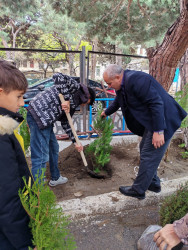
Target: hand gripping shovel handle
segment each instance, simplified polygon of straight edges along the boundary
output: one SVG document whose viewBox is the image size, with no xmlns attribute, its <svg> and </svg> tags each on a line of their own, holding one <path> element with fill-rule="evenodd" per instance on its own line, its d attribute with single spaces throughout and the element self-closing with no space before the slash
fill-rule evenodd
<svg viewBox="0 0 188 250">
<path fill-rule="evenodd" d="M 65 112 L 71 128 L 75 138 L 77 144 L 80 145 L 81 145 L 78 137 L 73 124 L 72 119 L 69 112 Z M 88 165 L 83 151 L 80 152 L 85 168 L 86 167 L 88 167 Z M 59 94 L 59 97 L 62 103 L 65 102 L 64 98 L 62 94 Z"/>
</svg>

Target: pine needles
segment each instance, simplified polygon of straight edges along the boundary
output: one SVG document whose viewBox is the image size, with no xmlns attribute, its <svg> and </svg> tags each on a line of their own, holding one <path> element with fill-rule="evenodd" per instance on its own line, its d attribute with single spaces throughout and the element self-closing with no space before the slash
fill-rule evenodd
<svg viewBox="0 0 188 250">
<path fill-rule="evenodd" d="M 30 218 L 30 222 L 29 225 L 31 229 L 33 237 L 33 243 L 37 248 L 37 250 L 50 250 L 54 249 L 59 250 L 68 250 L 75 249 L 76 247 L 73 237 L 69 231 L 68 226 L 70 222 L 68 218 L 64 215 L 61 207 L 57 207 L 56 198 L 54 194 L 47 185 L 43 183 L 44 175 L 44 171 L 42 176 L 36 180 L 32 187 L 28 184 L 24 178 L 25 187 L 23 190 L 19 190 L 19 195 L 23 206 Z"/>
<path fill-rule="evenodd" d="M 113 123 L 111 118 L 105 119 L 100 117 L 103 109 L 102 110 L 102 105 L 101 105 L 98 110 L 96 119 L 94 122 L 94 128 L 97 132 L 99 136 L 99 138 L 98 138 L 89 145 L 86 150 L 86 153 L 92 157 L 89 158 L 91 158 L 94 168 L 94 172 L 96 173 L 100 173 L 100 172 L 103 168 L 110 160 L 110 154 L 112 147 L 110 143 L 112 139 L 112 135 L 113 131 L 112 132 L 113 127 Z"/>
</svg>

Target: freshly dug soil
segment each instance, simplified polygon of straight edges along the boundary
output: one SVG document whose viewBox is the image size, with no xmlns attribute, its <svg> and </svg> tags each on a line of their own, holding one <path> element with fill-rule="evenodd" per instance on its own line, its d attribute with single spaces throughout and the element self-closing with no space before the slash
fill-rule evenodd
<svg viewBox="0 0 188 250">
<path fill-rule="evenodd" d="M 76 151 L 74 145 L 71 145 L 59 153 L 59 168 L 62 176 L 66 176 L 69 180 L 66 184 L 60 185 L 52 188 L 56 196 L 58 201 L 70 199 L 95 195 L 106 193 L 118 190 L 120 185 L 131 185 L 135 179 L 139 164 L 139 148 L 138 143 L 134 143 L 128 144 L 122 143 L 114 145 L 111 154 L 110 161 L 106 167 L 108 173 L 105 179 L 101 179 L 93 178 L 87 173 L 86 169 L 83 164 L 80 154 Z M 158 176 L 164 180 L 174 179 L 188 175 L 188 160 L 182 158 L 181 153 L 184 150 L 177 146 L 182 143 L 182 138 L 177 138 L 172 140 L 168 153 L 168 161 L 165 162 L 163 159 L 158 170 Z M 47 166 L 46 176 L 48 180 L 50 180 L 49 167 Z"/>
</svg>

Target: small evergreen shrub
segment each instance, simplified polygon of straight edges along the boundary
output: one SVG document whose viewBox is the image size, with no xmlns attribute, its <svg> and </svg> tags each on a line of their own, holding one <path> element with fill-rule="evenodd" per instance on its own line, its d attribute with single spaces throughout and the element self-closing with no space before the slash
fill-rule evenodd
<svg viewBox="0 0 188 250">
<path fill-rule="evenodd" d="M 160 210 L 160 222 L 161 226 L 163 226 L 167 224 L 171 224 L 176 220 L 178 220 L 184 216 L 188 211 L 188 181 L 185 185 L 181 185 L 177 191 L 173 194 L 166 198 L 162 203 Z"/>
<path fill-rule="evenodd" d="M 24 142 L 24 147 L 26 154 L 28 150 L 30 145 L 30 135 L 29 128 L 27 124 L 27 110 L 23 107 L 22 106 L 19 110 L 19 113 L 23 116 L 24 120 L 21 125 L 20 128 L 20 134 L 23 138 Z"/>
<path fill-rule="evenodd" d="M 31 229 L 33 237 L 33 243 L 37 248 L 37 250 L 53 250 L 51 249 L 60 250 L 64 249 L 67 250 L 75 249 L 76 247 L 75 242 L 68 228 L 69 222 L 70 224 L 68 217 L 64 216 L 63 212 L 61 207 L 57 207 L 56 198 L 54 194 L 47 185 L 43 182 L 44 176 L 44 170 L 42 176 L 34 182 L 33 186 L 27 184 L 24 178 L 25 187 L 23 190 L 19 190 L 19 195 L 23 206 L 30 218 L 30 221 L 29 225 Z"/>
<path fill-rule="evenodd" d="M 110 143 L 112 139 L 112 135 L 113 131 L 112 130 L 114 126 L 111 118 L 106 118 L 108 119 L 101 118 L 101 114 L 103 110 L 102 105 L 100 105 L 97 113 L 97 117 L 95 121 L 94 122 L 94 128 L 97 132 L 99 136 L 99 137 L 90 144 L 89 145 L 86 149 L 86 154 L 89 155 L 93 165 L 95 174 L 96 173 L 100 173 L 103 169 L 106 163 L 107 164 L 110 160 L 110 154 L 112 147 Z"/>
</svg>

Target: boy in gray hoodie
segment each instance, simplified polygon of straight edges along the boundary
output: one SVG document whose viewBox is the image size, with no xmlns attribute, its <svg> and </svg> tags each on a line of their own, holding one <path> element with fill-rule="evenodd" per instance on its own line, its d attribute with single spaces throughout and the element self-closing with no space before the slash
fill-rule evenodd
<svg viewBox="0 0 188 250">
<path fill-rule="evenodd" d="M 31 138 L 30 136 L 31 154 L 32 168 L 32 172 L 34 179 L 41 175 L 43 167 L 46 170 L 46 162 L 50 161 L 49 162 L 50 167 L 51 179 L 49 183 L 50 186 L 54 186 L 65 183 L 69 180 L 65 177 L 61 176 L 58 167 L 58 162 L 59 146 L 56 139 L 55 135 L 53 131 L 53 124 L 57 121 L 61 121 L 61 125 L 72 141 L 79 152 L 83 150 L 83 146 L 75 144 L 75 139 L 67 119 L 65 112 L 70 111 L 70 115 L 73 115 L 77 106 L 89 104 L 92 105 L 95 99 L 95 91 L 92 89 L 76 81 L 70 77 L 61 73 L 57 73 L 53 76 L 54 84 L 52 87 L 48 88 L 44 91 L 35 96 L 30 102 L 28 108 L 27 120 L 30 130 Z M 59 97 L 59 93 L 63 95 L 66 103 L 61 104 Z"/>
</svg>

